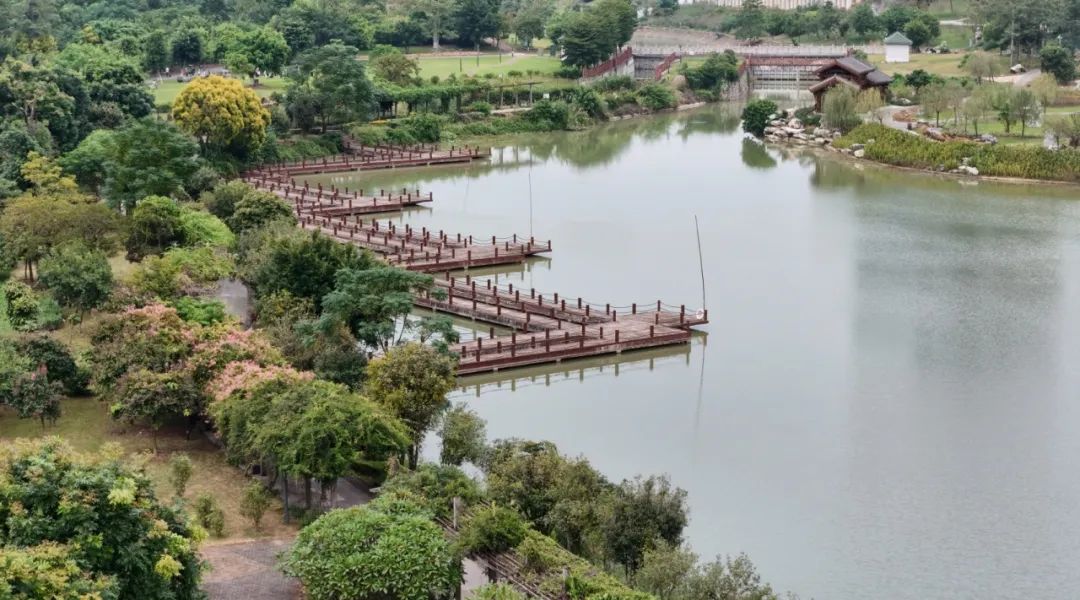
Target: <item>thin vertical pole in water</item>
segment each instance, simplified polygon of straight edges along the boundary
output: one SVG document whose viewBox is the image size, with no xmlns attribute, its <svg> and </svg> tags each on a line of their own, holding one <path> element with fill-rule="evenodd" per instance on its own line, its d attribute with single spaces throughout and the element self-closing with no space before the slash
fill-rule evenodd
<svg viewBox="0 0 1080 600">
<path fill-rule="evenodd" d="M 529 202 L 529 233 L 531 239 L 533 236 L 533 198 L 531 178 L 532 167 L 531 152 L 530 155 L 530 160 L 528 172 Z"/>
<path fill-rule="evenodd" d="M 697 240 L 697 244 L 699 253 L 699 266 L 701 275 L 702 293 L 703 300 L 702 307 L 702 311 L 707 308 L 705 284 L 705 278 L 703 264 L 703 258 L 700 233 L 697 214 L 694 215 L 695 224 L 695 228 Z"/>
</svg>

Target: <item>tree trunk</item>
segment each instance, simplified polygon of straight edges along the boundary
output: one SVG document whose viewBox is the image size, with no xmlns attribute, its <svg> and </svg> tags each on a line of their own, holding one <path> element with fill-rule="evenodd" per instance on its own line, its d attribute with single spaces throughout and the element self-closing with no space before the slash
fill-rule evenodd
<svg viewBox="0 0 1080 600">
<path fill-rule="evenodd" d="M 283 477 L 284 499 L 284 521 L 286 524 L 289 523 L 290 514 L 289 507 L 289 480 L 287 472 Z"/>
<path fill-rule="evenodd" d="M 409 447 L 408 454 L 408 458 L 409 466 L 410 470 L 415 470 L 418 464 L 419 444 L 414 444 Z"/>
<path fill-rule="evenodd" d="M 438 51 L 440 48 L 440 38 L 438 26 L 437 24 L 433 29 L 432 38 L 432 47 L 434 51 Z"/>
</svg>

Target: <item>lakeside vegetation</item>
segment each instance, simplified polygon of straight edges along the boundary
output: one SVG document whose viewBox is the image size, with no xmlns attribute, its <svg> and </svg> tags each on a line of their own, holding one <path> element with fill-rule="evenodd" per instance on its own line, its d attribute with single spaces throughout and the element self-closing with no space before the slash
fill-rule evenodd
<svg viewBox="0 0 1080 600">
<path fill-rule="evenodd" d="M 482 419 L 446 399 L 455 384 L 457 334 L 448 318 L 413 316 L 412 295 L 436 291 L 432 277 L 389 266 L 367 251 L 297 228 L 291 205 L 233 179 L 260 163 L 340 152 L 347 133 L 366 143 L 438 143 L 466 136 L 578 129 L 616 117 L 664 111 L 686 102 L 719 100 L 738 76 L 738 59 L 730 52 L 686 63 L 659 83 L 613 76 L 583 87 L 575 79 L 631 40 L 637 21 L 635 6 L 626 0 L 603 0 L 576 7 L 553 2 L 416 1 L 397 8 L 362 3 L 164 2 L 141 5 L 2 0 L 0 29 L 0 310 L 0 507 L 0 582 L 16 596 L 200 599 L 199 542 L 209 539 L 300 535 L 283 563 L 313 598 L 452 597 L 467 558 L 502 552 L 520 561 L 522 579 L 543 592 L 579 600 L 711 600 L 731 597 L 776 598 L 745 556 L 702 561 L 683 543 L 688 517 L 686 493 L 660 474 L 612 482 L 584 459 L 567 457 L 548 441 L 487 439 Z M 401 49 L 414 45 L 496 46 L 511 33 L 525 51 L 544 35 L 562 56 L 416 57 Z M 370 506 L 337 508 L 338 487 L 346 476 L 382 488 Z M 231 317 L 214 294 L 223 281 L 236 279 L 252 293 L 251 313 Z M 1040 154 L 981 154 L 988 169 L 1035 168 Z M 438 462 L 422 462 L 420 446 L 435 431 L 443 441 Z M 457 498 L 465 510 L 460 530 L 447 533 L 442 525 Z M 846 20 L 823 8 L 813 16 L 826 35 Z M 522 590 L 492 586 L 479 597 L 518 598 Z M 904 13 L 907 33 L 930 26 L 920 14 Z M 195 76 L 212 64 L 224 65 L 238 77 Z M 747 13 L 736 25 L 742 35 L 754 33 L 758 17 Z M 1076 164 L 1048 162 L 1043 167 L 1057 173 Z"/>
<path fill-rule="evenodd" d="M 891 165 L 938 171 L 950 171 L 962 165 L 974 166 L 981 175 L 1017 178 L 1080 182 L 1080 151 L 1072 150 L 1056 151 L 1029 145 L 992 145 L 961 141 L 939 142 L 873 123 L 861 125 L 834 142 L 836 148 L 850 148 L 854 144 L 863 145 L 866 158 Z"/>
</svg>

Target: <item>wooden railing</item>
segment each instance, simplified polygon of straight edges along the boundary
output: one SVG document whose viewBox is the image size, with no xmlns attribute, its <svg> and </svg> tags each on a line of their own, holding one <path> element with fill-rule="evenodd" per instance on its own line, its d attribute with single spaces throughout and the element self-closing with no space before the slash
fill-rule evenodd
<svg viewBox="0 0 1080 600">
<path fill-rule="evenodd" d="M 633 58 L 633 53 L 632 48 L 628 46 L 622 51 L 611 58 L 595 66 L 584 69 L 582 73 L 582 78 L 587 79 L 602 76 L 624 65 Z"/>
<path fill-rule="evenodd" d="M 677 54 L 673 52 L 664 58 L 664 59 L 654 70 L 654 81 L 659 81 L 679 58 Z"/>
</svg>

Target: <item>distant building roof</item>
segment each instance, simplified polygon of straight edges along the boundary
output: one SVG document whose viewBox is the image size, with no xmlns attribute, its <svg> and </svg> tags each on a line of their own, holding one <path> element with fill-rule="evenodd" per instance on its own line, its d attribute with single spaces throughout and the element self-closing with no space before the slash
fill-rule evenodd
<svg viewBox="0 0 1080 600">
<path fill-rule="evenodd" d="M 913 42 L 900 31 L 896 31 L 884 39 L 884 45 L 901 45 L 912 46 Z"/>
<path fill-rule="evenodd" d="M 839 68 L 848 73 L 854 77 L 863 79 L 868 83 L 875 86 L 880 85 L 886 85 L 892 82 L 892 78 L 872 65 L 866 63 L 852 55 L 833 60 L 820 67 L 816 72 L 820 78 L 831 69 Z"/>
<path fill-rule="evenodd" d="M 830 88 L 838 84 L 844 84 L 851 88 L 857 92 L 861 89 L 858 84 L 846 78 L 835 76 L 830 77 L 808 88 L 810 92 L 815 94 L 819 92 Z"/>
</svg>

